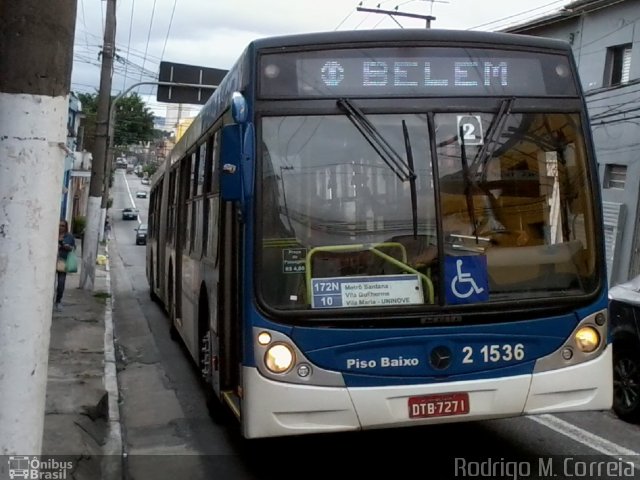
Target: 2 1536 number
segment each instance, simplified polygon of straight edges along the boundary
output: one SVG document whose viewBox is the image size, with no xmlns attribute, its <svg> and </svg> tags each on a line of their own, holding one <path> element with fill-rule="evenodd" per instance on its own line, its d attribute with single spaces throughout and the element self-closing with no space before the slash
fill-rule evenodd
<svg viewBox="0 0 640 480">
<path fill-rule="evenodd" d="M 501 344 L 483 345 L 479 350 L 480 354 L 478 359 L 484 363 L 494 363 L 502 361 L 508 362 L 511 361 L 519 361 L 525 359 L 525 349 L 523 344 L 518 343 L 514 345 L 510 344 Z M 474 349 L 470 346 L 464 346 L 462 349 L 464 356 L 462 363 L 465 364 L 472 364 L 477 355 L 474 355 Z"/>
</svg>

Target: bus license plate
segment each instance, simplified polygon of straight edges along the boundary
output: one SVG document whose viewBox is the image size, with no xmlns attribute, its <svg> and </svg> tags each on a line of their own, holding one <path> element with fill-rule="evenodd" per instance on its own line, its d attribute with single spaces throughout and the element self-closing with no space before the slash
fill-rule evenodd
<svg viewBox="0 0 640 480">
<path fill-rule="evenodd" d="M 469 397 L 468 393 L 451 393 L 449 394 L 441 394 L 412 397 L 408 399 L 409 418 L 424 418 L 448 416 L 460 415 L 469 413 Z"/>
</svg>

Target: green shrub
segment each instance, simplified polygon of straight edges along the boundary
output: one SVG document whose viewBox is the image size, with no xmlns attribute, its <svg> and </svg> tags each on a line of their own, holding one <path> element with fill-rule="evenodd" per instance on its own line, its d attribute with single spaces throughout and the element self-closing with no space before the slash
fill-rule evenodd
<svg viewBox="0 0 640 480">
<path fill-rule="evenodd" d="M 72 219 L 72 232 L 75 236 L 79 237 L 83 237 L 84 232 L 86 227 L 86 217 L 84 216 L 77 216 Z"/>
</svg>

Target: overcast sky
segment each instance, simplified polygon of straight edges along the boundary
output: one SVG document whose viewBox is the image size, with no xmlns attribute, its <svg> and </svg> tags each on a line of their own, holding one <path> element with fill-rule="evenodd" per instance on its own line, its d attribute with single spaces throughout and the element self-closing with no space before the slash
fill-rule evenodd
<svg viewBox="0 0 640 480">
<path fill-rule="evenodd" d="M 117 33 L 116 46 L 118 58 L 111 91 L 116 94 L 132 83 L 157 80 L 160 60 L 217 68 L 228 69 L 251 40 L 267 36 L 319 31 L 401 28 L 425 28 L 425 21 L 400 16 L 392 18 L 387 15 L 357 11 L 358 4 L 365 8 L 392 10 L 397 6 L 400 12 L 435 16 L 431 28 L 475 30 L 496 30 L 542 16 L 562 8 L 569 0 L 362 0 L 217 0 L 117 0 Z M 96 92 L 99 86 L 100 70 L 99 52 L 103 41 L 106 0 L 78 0 L 73 72 L 71 89 L 77 92 Z M 141 86 L 137 91 L 147 99 L 154 111 L 160 112 L 165 107 L 153 102 L 155 86 Z"/>
</svg>

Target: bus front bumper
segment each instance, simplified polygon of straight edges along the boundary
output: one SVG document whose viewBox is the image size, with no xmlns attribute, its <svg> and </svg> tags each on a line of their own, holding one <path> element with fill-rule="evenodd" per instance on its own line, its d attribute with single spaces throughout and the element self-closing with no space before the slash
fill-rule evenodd
<svg viewBox="0 0 640 480">
<path fill-rule="evenodd" d="M 611 407 L 612 396 L 611 365 L 613 348 L 609 345 L 602 355 L 594 360 L 563 369 L 527 375 L 484 380 L 416 385 L 381 387 L 324 387 L 278 382 L 265 378 L 256 368 L 244 367 L 243 373 L 245 397 L 242 401 L 242 427 L 244 436 L 250 438 L 410 426 L 483 420 L 517 416 L 521 415 L 583 410 L 605 410 Z M 409 418 L 409 397 L 458 392 L 469 393 L 470 412 L 462 415 L 422 418 Z"/>
</svg>

